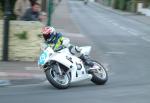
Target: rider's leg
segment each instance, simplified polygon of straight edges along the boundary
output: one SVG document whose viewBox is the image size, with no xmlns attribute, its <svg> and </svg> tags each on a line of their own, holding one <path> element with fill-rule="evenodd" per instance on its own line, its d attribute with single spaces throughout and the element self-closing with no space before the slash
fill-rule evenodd
<svg viewBox="0 0 150 103">
<path fill-rule="evenodd" d="M 94 64 L 93 63 L 89 57 L 88 55 L 81 54 L 81 50 L 80 47 L 76 46 L 73 46 L 73 45 L 69 47 L 69 49 L 71 53 L 71 54 L 75 55 L 81 59 L 85 64 L 86 65 L 92 67 L 93 67 Z"/>
<path fill-rule="evenodd" d="M 86 65 L 92 67 L 93 67 L 94 63 L 93 63 L 88 55 L 82 55 L 79 57 L 85 64 Z"/>
</svg>

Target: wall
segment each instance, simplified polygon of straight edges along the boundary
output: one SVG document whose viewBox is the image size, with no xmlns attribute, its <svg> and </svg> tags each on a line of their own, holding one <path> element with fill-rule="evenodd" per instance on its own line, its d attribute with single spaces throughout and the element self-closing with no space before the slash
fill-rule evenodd
<svg viewBox="0 0 150 103">
<path fill-rule="evenodd" d="M 9 46 L 9 60 L 13 60 L 28 61 L 33 61 L 37 60 L 38 56 L 40 52 L 40 44 L 42 41 L 42 39 L 37 36 L 41 33 L 41 29 L 43 26 L 44 25 L 39 22 L 35 22 L 19 21 L 11 21 L 10 24 L 10 32 L 9 41 L 10 39 Z M 3 29 L 3 22 L 1 19 L 0 24 L 0 58 L 1 60 L 2 52 L 2 41 L 3 35 L 2 31 L 3 33 L 2 27 Z M 18 33 L 23 33 L 21 32 L 26 31 L 27 33 L 27 39 L 19 39 L 18 36 L 15 35 Z"/>
</svg>

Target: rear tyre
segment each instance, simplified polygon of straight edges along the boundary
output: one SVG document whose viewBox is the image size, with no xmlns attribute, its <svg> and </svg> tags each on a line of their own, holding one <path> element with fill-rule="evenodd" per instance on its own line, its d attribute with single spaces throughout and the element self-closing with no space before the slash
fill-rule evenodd
<svg viewBox="0 0 150 103">
<path fill-rule="evenodd" d="M 99 85 L 103 85 L 107 82 L 108 78 L 108 75 L 106 70 L 103 65 L 96 61 L 92 60 L 92 61 L 94 64 L 93 68 L 95 67 L 97 69 L 91 69 L 89 72 L 91 75 L 92 73 L 92 77 L 91 81 L 96 84 Z"/>
<path fill-rule="evenodd" d="M 45 71 L 45 72 L 47 79 L 55 88 L 62 89 L 67 89 L 69 87 L 71 78 L 70 77 L 69 73 L 66 72 L 61 69 L 61 70 L 63 73 L 63 75 L 58 74 L 55 69 L 58 69 L 58 65 L 55 64 L 51 66 L 52 67 Z"/>
</svg>

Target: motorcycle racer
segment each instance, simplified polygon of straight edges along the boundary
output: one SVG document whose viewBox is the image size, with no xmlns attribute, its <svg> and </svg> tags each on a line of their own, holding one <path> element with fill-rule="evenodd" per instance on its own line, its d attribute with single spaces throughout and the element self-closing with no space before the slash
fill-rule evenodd
<svg viewBox="0 0 150 103">
<path fill-rule="evenodd" d="M 70 39 L 69 38 L 65 38 L 62 34 L 63 33 L 56 32 L 55 28 L 53 27 L 45 26 L 47 27 L 43 27 L 42 30 L 42 34 L 46 44 L 47 44 L 51 47 L 52 47 L 55 52 L 56 52 L 65 48 L 69 48 L 70 53 L 80 58 L 85 64 L 86 65 L 92 67 L 93 67 L 94 63 L 93 65 L 93 62 L 91 62 L 89 57 L 87 55 L 83 55 L 81 52 L 81 51 L 80 47 L 72 45 L 70 42 Z"/>
</svg>

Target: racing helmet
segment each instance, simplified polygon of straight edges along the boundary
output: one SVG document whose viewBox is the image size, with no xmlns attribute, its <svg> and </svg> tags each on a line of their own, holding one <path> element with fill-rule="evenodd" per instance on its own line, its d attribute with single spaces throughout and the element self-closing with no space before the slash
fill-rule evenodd
<svg viewBox="0 0 150 103">
<path fill-rule="evenodd" d="M 53 40 L 56 34 L 56 32 L 55 28 L 47 26 L 45 27 L 43 27 L 42 30 L 42 34 L 45 40 L 45 41 L 49 41 L 49 42 Z"/>
</svg>

